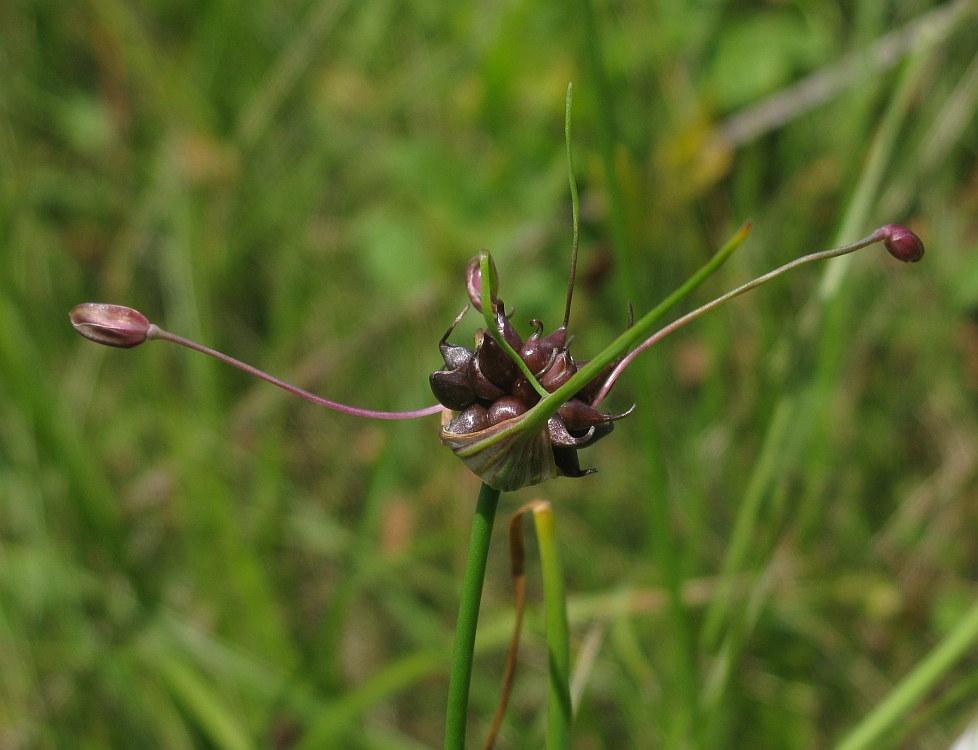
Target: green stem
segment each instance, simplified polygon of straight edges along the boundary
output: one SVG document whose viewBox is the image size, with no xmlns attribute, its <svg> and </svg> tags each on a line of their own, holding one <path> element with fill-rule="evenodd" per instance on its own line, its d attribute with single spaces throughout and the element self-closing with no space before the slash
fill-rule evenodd
<svg viewBox="0 0 978 750">
<path fill-rule="evenodd" d="M 450 673 L 446 721 L 445 750 L 464 750 L 468 704 L 476 630 L 490 542 L 500 491 L 483 484 L 480 491 L 471 534 L 468 555 L 464 572 Z"/>
<path fill-rule="evenodd" d="M 541 558 L 545 603 L 546 636 L 549 655 L 550 692 L 548 718 L 547 750 L 569 750 L 572 712 L 569 684 L 570 668 L 569 645 L 569 633 L 566 600 L 561 561 L 557 547 L 552 506 L 548 503 L 539 503 L 534 508 L 535 527 Z"/>
<path fill-rule="evenodd" d="M 909 675 L 847 736 L 836 746 L 835 750 L 863 750 L 872 746 L 887 731 L 892 728 L 921 700 L 934 685 L 978 639 L 978 602 L 965 615 L 951 633 L 927 655 Z"/>
</svg>

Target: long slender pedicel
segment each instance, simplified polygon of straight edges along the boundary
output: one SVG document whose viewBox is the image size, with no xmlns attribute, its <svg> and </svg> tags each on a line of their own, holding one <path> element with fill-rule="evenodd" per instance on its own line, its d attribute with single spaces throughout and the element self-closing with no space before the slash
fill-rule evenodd
<svg viewBox="0 0 978 750">
<path fill-rule="evenodd" d="M 149 340 L 159 339 L 169 341 L 208 355 L 268 382 L 309 401 L 334 410 L 358 416 L 391 420 L 408 419 L 436 414 L 445 410 L 441 403 L 423 409 L 401 412 L 378 411 L 350 406 L 320 397 L 290 384 L 231 357 L 192 341 L 168 332 L 149 322 L 142 314 L 128 307 L 95 303 L 85 303 L 75 307 L 69 314 L 73 326 L 79 334 L 97 343 L 120 348 L 130 348 Z"/>
<path fill-rule="evenodd" d="M 366 409 L 350 406 L 321 397 L 299 388 L 222 353 L 159 328 L 156 324 L 151 324 L 147 333 L 147 339 L 167 340 L 208 355 L 264 380 L 306 400 L 334 410 L 358 416 L 380 419 L 394 420 L 409 419 L 433 415 L 444 411 L 444 407 L 439 404 L 421 409 L 401 412 L 391 412 Z"/>
<path fill-rule="evenodd" d="M 890 255 L 904 262 L 917 262 L 924 254 L 923 242 L 909 230 L 899 225 L 890 224 L 876 230 L 870 235 L 852 244 L 807 255 L 790 262 L 739 287 L 700 307 L 661 329 L 628 354 L 612 372 L 592 402 L 593 407 L 599 405 L 620 375 L 637 356 L 669 334 L 727 301 L 759 286 L 799 266 L 844 255 L 882 241 Z"/>
</svg>

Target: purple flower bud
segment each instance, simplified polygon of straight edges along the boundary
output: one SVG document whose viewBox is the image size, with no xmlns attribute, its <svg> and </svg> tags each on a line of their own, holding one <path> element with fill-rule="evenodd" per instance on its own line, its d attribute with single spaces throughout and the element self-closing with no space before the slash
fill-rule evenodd
<svg viewBox="0 0 978 750">
<path fill-rule="evenodd" d="M 481 256 L 477 255 L 471 259 L 467 265 L 465 273 L 466 285 L 467 293 L 474 308 L 479 312 L 483 312 L 482 301 L 482 287 Z M 490 257 L 490 262 L 493 276 L 498 279 L 498 273 L 496 270 L 495 261 Z M 502 307 L 500 304 L 500 312 Z"/>
<path fill-rule="evenodd" d="M 84 303 L 75 307 L 69 314 L 71 322 L 76 331 L 84 337 L 97 343 L 120 348 L 130 348 L 145 342 L 150 326 L 149 321 L 140 313 L 130 308 L 116 305 L 93 303 Z"/>
<path fill-rule="evenodd" d="M 924 256 L 924 245 L 918 236 L 904 226 L 896 224 L 888 224 L 878 229 L 875 233 L 883 242 L 888 252 L 894 257 L 904 262 L 917 262 Z"/>
<path fill-rule="evenodd" d="M 481 269 L 479 256 L 474 256 L 467 265 L 465 275 L 467 292 L 472 305 L 477 311 L 482 312 L 481 288 Z"/>
</svg>

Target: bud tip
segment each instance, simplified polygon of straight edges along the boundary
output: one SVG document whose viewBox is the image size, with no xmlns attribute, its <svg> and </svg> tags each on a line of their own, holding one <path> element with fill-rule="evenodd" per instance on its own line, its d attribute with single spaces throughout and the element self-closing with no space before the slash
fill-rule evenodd
<svg viewBox="0 0 978 750">
<path fill-rule="evenodd" d="M 888 252 L 894 257 L 904 262 L 918 262 L 924 256 L 924 245 L 918 236 L 904 226 L 896 224 L 888 224 L 877 230 L 876 234 L 883 242 Z"/>
<path fill-rule="evenodd" d="M 148 320 L 139 312 L 130 308 L 116 305 L 96 303 L 83 303 L 72 309 L 69 315 L 72 324 L 76 331 L 86 338 L 100 344 L 122 348 L 130 348 L 145 342 L 150 326 Z"/>
<path fill-rule="evenodd" d="M 481 273 L 480 256 L 477 255 L 471 259 L 467 265 L 465 273 L 466 287 L 467 292 L 472 305 L 477 311 L 482 312 L 481 289 Z"/>
</svg>

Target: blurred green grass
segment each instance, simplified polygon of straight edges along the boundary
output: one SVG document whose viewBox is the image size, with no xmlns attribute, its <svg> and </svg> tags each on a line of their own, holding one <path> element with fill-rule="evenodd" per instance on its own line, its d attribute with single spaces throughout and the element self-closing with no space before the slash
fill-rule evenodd
<svg viewBox="0 0 978 750">
<path fill-rule="evenodd" d="M 572 638 L 599 645 L 575 727 L 575 747 L 821 748 L 831 744 L 884 696 L 975 600 L 978 463 L 978 122 L 978 27 L 971 4 L 933 47 L 917 39 L 896 68 L 855 71 L 824 103 L 729 147 L 710 138 L 766 97 L 940 8 L 929 2 L 643 3 L 230 2 L 9 0 L 0 12 L 0 747 L 275 747 L 426 748 L 440 746 L 450 643 L 467 531 L 479 483 L 437 442 L 437 423 L 373 424 L 315 408 L 195 355 L 155 343 L 132 352 L 106 351 L 76 337 L 66 311 L 83 300 L 131 304 L 159 323 L 337 400 L 374 408 L 415 408 L 432 402 L 425 376 L 440 365 L 436 342 L 464 302 L 461 269 L 482 246 L 493 250 L 516 321 L 560 319 L 570 242 L 570 205 L 564 168 L 563 94 L 575 80 L 575 149 L 583 206 L 581 280 L 572 319 L 578 357 L 597 351 L 624 324 L 626 296 L 643 312 L 700 265 L 745 218 L 755 219 L 754 236 L 697 300 L 833 241 L 848 215 L 858 237 L 885 221 L 907 222 L 928 244 L 924 262 L 906 269 L 873 250 L 859 254 L 832 298 L 818 296 L 823 269 L 803 269 L 666 339 L 617 386 L 613 406 L 641 409 L 584 458 L 601 473 L 504 496 L 502 516 L 537 494 L 554 501 L 570 593 Z M 472 741 L 483 735 L 496 699 L 511 608 L 502 533 L 491 556 L 473 698 Z M 972 655 L 890 743 L 942 749 L 963 729 L 978 704 Z M 542 625 L 532 617 L 502 747 L 540 746 L 547 691 Z M 715 639 L 703 630 L 739 507 L 757 507 Z M 852 197 L 887 116 L 893 136 L 860 211 Z"/>
</svg>

